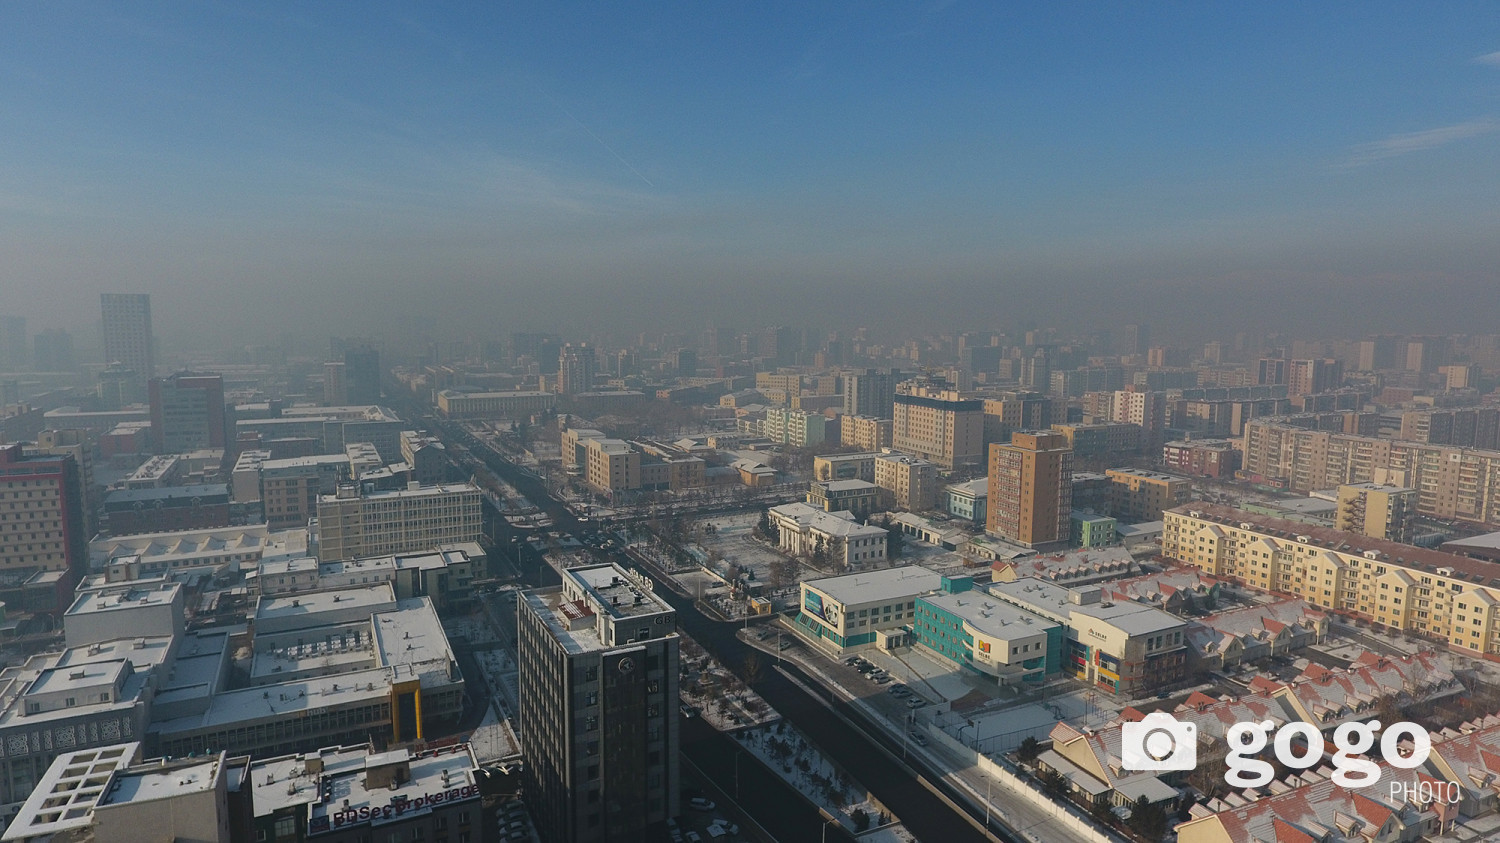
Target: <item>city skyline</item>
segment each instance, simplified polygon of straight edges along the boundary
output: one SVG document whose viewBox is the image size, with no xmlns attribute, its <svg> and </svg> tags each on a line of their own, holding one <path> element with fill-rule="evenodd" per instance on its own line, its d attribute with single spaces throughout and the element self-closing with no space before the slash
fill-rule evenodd
<svg viewBox="0 0 1500 843">
<path fill-rule="evenodd" d="M 576 10 L 543 5 L 439 12 L 397 6 L 229 9 L 84 5 L 9 9 L 0 61 L 7 144 L 0 209 L 7 310 L 28 318 L 34 333 L 57 326 L 91 338 L 80 303 L 113 289 L 154 294 L 160 333 L 178 343 L 318 328 L 336 317 L 367 324 L 397 313 L 469 336 L 537 324 L 580 333 L 710 316 L 704 303 L 729 290 L 754 296 L 761 322 L 904 323 L 929 329 L 962 312 L 972 322 L 1095 321 L 1117 314 L 1143 319 L 1188 308 L 1206 331 L 1261 326 L 1298 331 L 1344 318 L 1376 330 L 1475 329 L 1494 315 L 1480 303 L 1496 277 L 1493 153 L 1500 133 L 1500 29 L 1475 5 L 1416 11 L 1398 6 L 1105 10 L 1074 5 L 1033 10 L 942 3 L 884 9 L 640 7 Z M 204 306 L 248 316 L 226 331 L 197 318 Z"/>
</svg>

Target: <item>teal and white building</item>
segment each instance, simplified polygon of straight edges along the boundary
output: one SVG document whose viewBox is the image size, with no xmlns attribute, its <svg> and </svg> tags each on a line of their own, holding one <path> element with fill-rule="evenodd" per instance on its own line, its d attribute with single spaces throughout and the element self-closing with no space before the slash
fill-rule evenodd
<svg viewBox="0 0 1500 843">
<path fill-rule="evenodd" d="M 917 597 L 911 638 L 913 645 L 956 665 L 965 671 L 1005 686 L 1039 683 L 1060 670 L 1065 632 L 1063 626 L 995 598 L 983 591 L 974 589 L 971 577 L 944 577 L 940 591 Z"/>
<path fill-rule="evenodd" d="M 906 566 L 801 582 L 800 609 L 796 621 L 809 634 L 826 641 L 835 649 L 840 651 L 874 644 L 889 649 L 907 645 L 918 596 L 939 590 L 944 579 L 940 574 L 919 566 Z"/>
</svg>

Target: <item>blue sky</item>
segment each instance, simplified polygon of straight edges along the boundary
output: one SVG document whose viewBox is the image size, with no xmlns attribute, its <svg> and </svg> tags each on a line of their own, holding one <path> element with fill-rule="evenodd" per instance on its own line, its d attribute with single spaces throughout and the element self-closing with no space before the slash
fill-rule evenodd
<svg viewBox="0 0 1500 843">
<path fill-rule="evenodd" d="M 548 323 L 570 333 L 669 320 L 853 324 L 909 318 L 930 327 L 1129 314 L 1163 324 L 1199 313 L 1234 328 L 1223 310 L 1255 301 L 1244 318 L 1275 321 L 1294 295 L 1303 319 L 1434 330 L 1493 322 L 1500 257 L 1500 19 L 1493 4 L 565 3 L 126 4 L 61 2 L 0 5 L 0 253 L 0 309 L 83 331 L 95 320 L 99 290 L 144 290 L 157 295 L 158 321 L 203 327 L 217 308 L 266 314 L 258 324 L 313 329 L 338 316 L 376 323 L 402 314 L 472 335 Z M 1391 308 L 1415 286 L 1428 294 Z"/>
</svg>

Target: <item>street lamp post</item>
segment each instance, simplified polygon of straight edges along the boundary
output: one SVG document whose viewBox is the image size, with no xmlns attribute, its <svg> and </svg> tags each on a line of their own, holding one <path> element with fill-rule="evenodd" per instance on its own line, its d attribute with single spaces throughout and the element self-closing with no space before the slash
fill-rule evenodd
<svg viewBox="0 0 1500 843">
<path fill-rule="evenodd" d="M 823 813 L 822 834 L 822 843 L 826 843 L 826 834 L 828 826 L 835 823 L 836 820 L 827 816 L 826 812 L 820 809 L 820 813 Z"/>
<path fill-rule="evenodd" d="M 992 839 L 992 835 L 990 827 L 991 793 L 992 776 L 984 775 L 986 782 L 985 813 L 985 831 L 987 839 Z"/>
</svg>

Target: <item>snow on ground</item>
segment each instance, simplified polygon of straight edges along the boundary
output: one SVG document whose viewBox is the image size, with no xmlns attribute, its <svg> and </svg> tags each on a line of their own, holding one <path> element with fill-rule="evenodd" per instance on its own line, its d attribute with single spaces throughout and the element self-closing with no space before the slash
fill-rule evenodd
<svg viewBox="0 0 1500 843">
<path fill-rule="evenodd" d="M 785 557 L 775 549 L 754 538 L 751 532 L 759 521 L 761 509 L 746 512 L 717 515 L 695 521 L 692 526 L 694 540 L 705 552 L 718 554 L 727 564 L 734 564 L 754 572 L 754 581 L 764 584 L 770 581 L 770 570 L 773 563 Z M 704 528 L 710 525 L 715 529 L 709 533 Z"/>
<path fill-rule="evenodd" d="M 520 754 L 520 749 L 518 740 L 506 722 L 499 715 L 496 710 L 496 706 L 493 702 L 488 708 L 485 718 L 469 737 L 477 759 L 482 765 L 493 763 Z"/>
<path fill-rule="evenodd" d="M 750 726 L 762 725 L 776 721 L 781 717 L 756 693 L 743 683 L 692 639 L 684 635 L 681 647 L 681 672 L 679 686 L 679 695 L 683 703 L 696 709 L 706 721 L 720 731 L 729 732 Z M 763 655 L 757 654 L 757 658 L 764 659 Z"/>
<path fill-rule="evenodd" d="M 497 650 L 477 651 L 472 654 L 484 677 L 485 683 L 492 691 L 498 691 L 500 696 L 497 702 L 504 701 L 505 711 L 514 712 L 517 708 L 519 695 L 517 667 L 505 651 Z"/>
<path fill-rule="evenodd" d="M 855 827 L 853 815 L 862 810 L 868 818 L 870 828 L 881 823 L 880 809 L 870 801 L 864 787 L 825 756 L 816 746 L 794 727 L 782 721 L 774 725 L 745 730 L 735 735 L 742 746 L 781 778 L 837 819 L 846 828 L 853 831 Z"/>
<path fill-rule="evenodd" d="M 859 836 L 860 843 L 917 843 L 917 838 L 900 823 L 895 823 L 878 830 L 864 833 Z"/>
<path fill-rule="evenodd" d="M 467 616 L 445 619 L 443 623 L 444 632 L 450 639 L 459 638 L 467 640 L 471 644 L 480 645 L 493 643 L 499 640 L 488 620 L 481 613 Z"/>
</svg>

